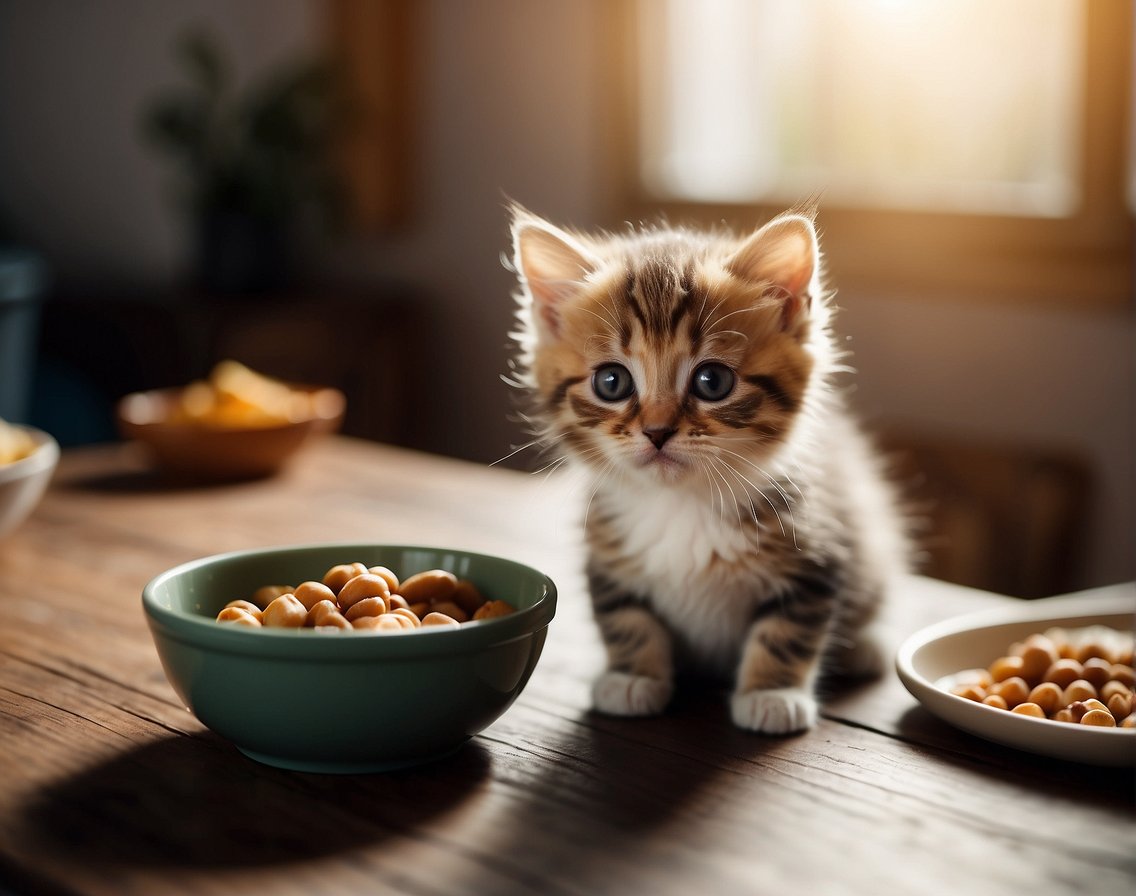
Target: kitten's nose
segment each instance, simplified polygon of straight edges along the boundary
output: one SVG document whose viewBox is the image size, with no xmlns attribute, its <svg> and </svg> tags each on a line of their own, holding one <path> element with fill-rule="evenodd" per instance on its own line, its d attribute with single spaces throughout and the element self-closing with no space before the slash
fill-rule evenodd
<svg viewBox="0 0 1136 896">
<path fill-rule="evenodd" d="M 665 426 L 656 426 L 644 427 L 643 433 L 652 443 L 656 449 L 661 450 L 665 444 L 677 431 L 675 427 L 663 425 Z"/>
</svg>

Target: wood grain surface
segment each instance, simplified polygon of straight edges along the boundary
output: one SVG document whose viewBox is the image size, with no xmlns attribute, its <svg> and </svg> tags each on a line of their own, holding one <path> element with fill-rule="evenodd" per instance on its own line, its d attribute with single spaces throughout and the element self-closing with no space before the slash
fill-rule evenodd
<svg viewBox="0 0 1136 896">
<path fill-rule="evenodd" d="M 317 441 L 278 478 L 198 488 L 167 482 L 149 472 L 133 446 L 113 445 L 67 451 L 46 499 L 26 524 L 0 544 L 0 893 L 176 894 L 690 894 L 1103 894 L 1132 893 L 1136 878 L 1136 780 L 1131 769 L 1098 768 L 1020 753 L 955 731 L 923 710 L 890 672 L 877 682 L 832 692 L 819 727 L 801 736 L 779 738 L 750 735 L 731 726 L 724 694 L 682 688 L 667 715 L 632 721 L 595 715 L 588 709 L 589 683 L 603 661 L 583 590 L 578 520 L 586 497 L 569 476 L 521 475 L 335 436 Z M 444 762 L 381 776 L 328 776 L 287 772 L 256 764 L 202 726 L 178 701 L 164 677 L 142 615 L 139 594 L 149 578 L 178 563 L 221 551 L 278 544 L 364 540 L 447 545 L 503 555 L 546 570 L 559 585 L 559 605 L 541 661 L 523 695 L 500 720 Z M 910 578 L 889 606 L 885 624 L 893 646 L 926 623 L 1010 600 L 926 579 Z"/>
</svg>

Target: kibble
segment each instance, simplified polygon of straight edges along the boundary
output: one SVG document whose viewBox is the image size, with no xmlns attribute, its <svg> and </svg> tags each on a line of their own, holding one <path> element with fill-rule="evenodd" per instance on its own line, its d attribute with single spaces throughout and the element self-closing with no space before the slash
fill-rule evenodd
<svg viewBox="0 0 1136 896">
<path fill-rule="evenodd" d="M 307 581 L 302 583 L 294 590 L 293 594 L 309 611 L 318 603 L 325 601 L 336 602 L 336 595 L 329 587 L 320 582 L 312 581 Z"/>
<path fill-rule="evenodd" d="M 951 677 L 950 693 L 996 709 L 1061 723 L 1101 727 L 1136 728 L 1136 671 L 1132 666 L 1133 634 L 1095 624 L 1079 629 L 1052 628 L 1010 645 L 1002 656 L 994 658 L 987 667 L 963 670 Z M 474 615 L 487 611 L 492 601 L 487 601 Z"/>
<path fill-rule="evenodd" d="M 272 601 L 265 609 L 262 614 L 262 622 L 265 626 L 276 627 L 297 628 L 303 626 L 308 611 L 299 600 L 295 598 L 294 594 L 284 594 Z"/>
<path fill-rule="evenodd" d="M 240 607 L 226 607 L 219 612 L 217 619 L 222 622 L 252 627 L 261 627 L 262 623 L 259 617 Z"/>
<path fill-rule="evenodd" d="M 474 583 L 441 569 L 425 570 L 402 580 L 390 568 L 354 562 L 334 565 L 319 578 L 301 582 L 300 586 L 272 585 L 259 587 L 247 598 L 234 598 L 216 615 L 219 622 L 252 627 L 305 628 L 320 632 L 359 631 L 393 633 L 428 627 L 457 628 L 469 622 L 498 618 L 515 612 L 515 607 L 506 601 L 486 599 Z M 992 682 L 989 673 L 982 671 L 975 699 L 982 700 Z M 1004 683 L 1018 703 L 1025 699 L 1016 683 Z M 994 698 L 995 705 L 1006 704 L 1005 698 Z"/>
</svg>

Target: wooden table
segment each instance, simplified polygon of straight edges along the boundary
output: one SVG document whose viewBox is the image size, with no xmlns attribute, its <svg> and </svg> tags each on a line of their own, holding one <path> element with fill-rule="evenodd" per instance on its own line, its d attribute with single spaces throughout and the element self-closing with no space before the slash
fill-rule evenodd
<svg viewBox="0 0 1136 896">
<path fill-rule="evenodd" d="M 1117 894 L 1135 891 L 1136 849 L 1133 772 L 1049 760 L 1000 747 L 955 731 L 923 710 L 892 675 L 834 698 L 814 732 L 789 738 L 762 737 L 733 729 L 723 701 L 680 691 L 672 712 L 647 721 L 600 717 L 588 711 L 589 682 L 602 660 L 583 591 L 577 531 L 578 496 L 570 478 L 531 476 L 330 436 L 316 444 L 280 477 L 259 482 L 192 489 L 168 485 L 146 473 L 131 445 L 66 451 L 52 488 L 30 521 L 0 545 L 0 893 L 126 893 L 690 894 Z M 505 555 L 547 570 L 559 584 L 560 602 L 543 657 L 523 696 L 500 720 L 442 764 L 386 775 L 339 777 L 285 772 L 256 764 L 201 726 L 178 702 L 163 675 L 140 609 L 140 590 L 152 575 L 185 560 L 225 550 L 283 543 L 366 540 L 454 545 Z M 1010 599 L 912 577 L 889 609 L 887 625 L 895 643 L 925 623 Z"/>
</svg>

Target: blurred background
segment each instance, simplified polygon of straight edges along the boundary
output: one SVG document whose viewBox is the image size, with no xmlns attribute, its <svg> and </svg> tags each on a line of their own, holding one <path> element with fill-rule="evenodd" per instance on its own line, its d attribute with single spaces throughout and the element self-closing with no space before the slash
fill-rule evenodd
<svg viewBox="0 0 1136 896">
<path fill-rule="evenodd" d="M 531 470 L 540 460 L 512 449 L 524 441 L 507 376 L 513 309 L 505 204 L 510 198 L 559 223 L 587 229 L 666 218 L 750 229 L 786 207 L 813 200 L 855 378 L 852 400 L 892 453 L 907 492 L 925 514 L 928 573 L 1028 598 L 1133 578 L 1134 283 L 1133 12 L 1130 0 L 700 0 L 36 0 L 0 0 L 0 417 L 42 426 L 65 446 L 116 439 L 113 403 L 132 390 L 187 383 L 229 356 L 270 375 L 337 386 L 348 395 L 347 434 Z"/>
</svg>

